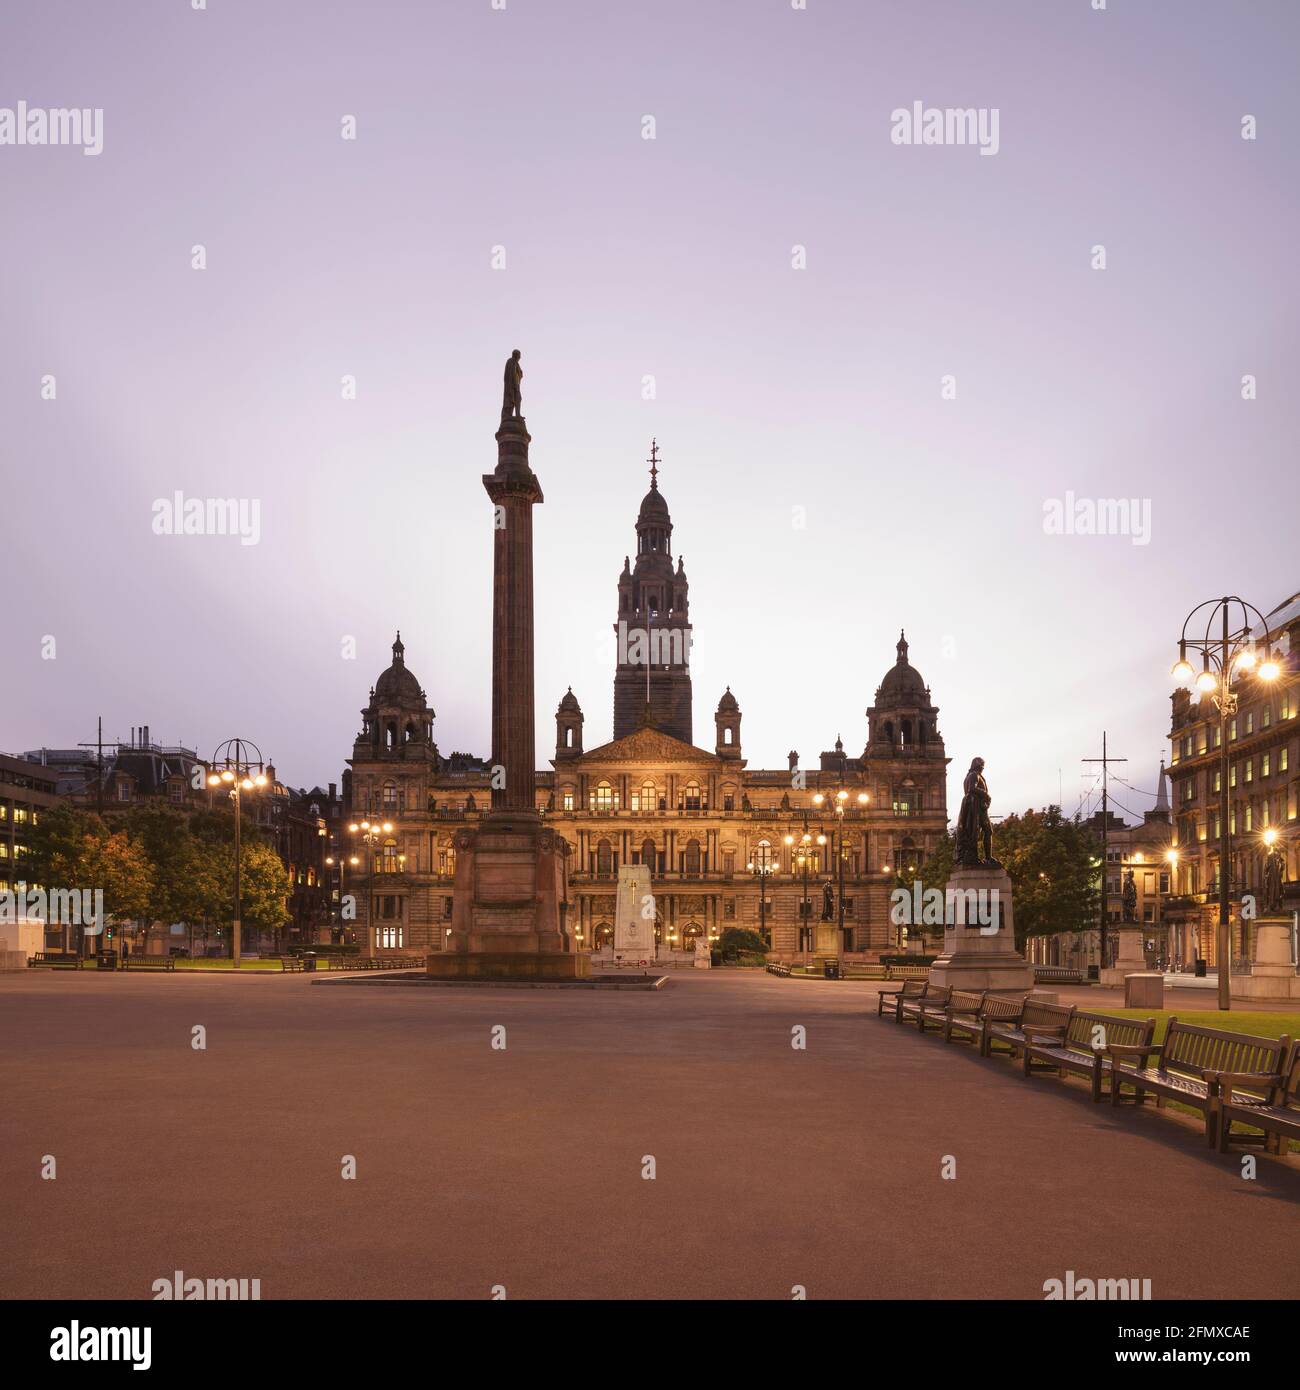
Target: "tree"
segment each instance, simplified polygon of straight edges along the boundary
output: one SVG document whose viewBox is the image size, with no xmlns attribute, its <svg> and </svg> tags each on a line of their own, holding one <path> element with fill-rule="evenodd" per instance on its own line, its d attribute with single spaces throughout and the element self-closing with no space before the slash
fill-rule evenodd
<svg viewBox="0 0 1300 1390">
<path fill-rule="evenodd" d="M 103 889 L 104 912 L 116 919 L 143 919 L 147 922 L 154 885 L 154 869 L 142 845 L 132 841 L 125 830 L 109 831 L 101 822 L 85 837 L 88 886 Z"/>
<path fill-rule="evenodd" d="M 724 957 L 743 953 L 766 954 L 768 947 L 759 933 L 753 929 L 741 927 L 729 927 L 723 931 L 719 940 L 718 948 Z"/>
<path fill-rule="evenodd" d="M 926 890 L 937 889 L 941 894 L 945 891 L 952 871 L 955 849 L 955 834 L 948 834 L 943 837 L 923 862 L 915 870 L 900 868 L 896 873 L 894 886 L 912 895 L 915 882 L 920 882 L 923 901 Z M 928 927 L 922 925 L 909 926 L 909 934 L 941 934 L 942 928 Z"/>
<path fill-rule="evenodd" d="M 1065 819 L 1056 805 L 1041 812 L 1030 810 L 1021 815 L 1010 815 L 993 827 L 993 851 L 1011 877 L 1016 943 L 1022 949 L 1027 937 L 1085 930 L 1096 924 L 1099 900 L 1098 867 L 1101 849 L 1096 835 L 1077 818 Z"/>
</svg>

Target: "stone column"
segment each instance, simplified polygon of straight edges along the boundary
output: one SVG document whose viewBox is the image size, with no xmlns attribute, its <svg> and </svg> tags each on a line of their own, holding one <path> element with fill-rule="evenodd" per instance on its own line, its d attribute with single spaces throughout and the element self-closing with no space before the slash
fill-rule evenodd
<svg viewBox="0 0 1300 1390">
<path fill-rule="evenodd" d="M 539 482 L 528 465 L 528 447 L 531 439 L 522 418 L 505 420 L 496 434 L 499 461 L 494 473 L 483 476 L 483 484 L 494 505 L 493 664 L 492 701 L 492 762 L 505 770 L 504 786 L 492 788 L 491 798 L 493 811 L 535 812 L 535 754 L 533 566 L 532 507 L 544 500 Z"/>
</svg>

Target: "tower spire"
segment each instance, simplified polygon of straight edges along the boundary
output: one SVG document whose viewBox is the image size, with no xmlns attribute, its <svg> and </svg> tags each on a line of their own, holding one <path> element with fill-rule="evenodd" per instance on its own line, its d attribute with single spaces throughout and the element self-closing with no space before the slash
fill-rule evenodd
<svg viewBox="0 0 1300 1390">
<path fill-rule="evenodd" d="M 658 457 L 657 440 L 652 437 L 651 455 L 646 461 L 650 463 L 651 491 L 657 491 L 657 476 L 658 470 L 657 463 Z"/>
</svg>

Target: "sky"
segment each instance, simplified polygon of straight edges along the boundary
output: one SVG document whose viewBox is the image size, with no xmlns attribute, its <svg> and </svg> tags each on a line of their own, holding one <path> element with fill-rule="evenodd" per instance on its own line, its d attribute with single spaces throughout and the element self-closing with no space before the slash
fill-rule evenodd
<svg viewBox="0 0 1300 1390">
<path fill-rule="evenodd" d="M 49 0 L 7 5 L 0 20 L 0 107 L 102 109 L 102 147 L 0 144 L 0 458 L 7 587 L 0 748 L 65 747 L 148 723 L 154 740 L 211 750 L 232 735 L 253 738 L 293 786 L 338 781 L 396 628 L 434 709 L 439 749 L 489 754 L 492 512 L 480 478 L 494 467 L 503 360 L 519 346 L 533 463 L 546 497 L 535 518 L 538 756 L 554 749 L 554 708 L 570 684 L 584 707 L 588 748 L 611 736 L 617 578 L 633 538 L 652 436 L 691 590 L 696 743 L 712 747 L 714 706 L 728 684 L 743 708 L 742 746 L 751 768 L 866 743 L 866 713 L 904 627 L 951 755 L 949 808 L 972 756 L 984 756 L 996 814 L 1052 802 L 1092 808 L 1103 729 L 1125 764 L 1115 797 L 1134 816 L 1149 806 L 1169 730 L 1169 669 L 1185 614 L 1204 599 L 1237 592 L 1266 612 L 1300 587 L 1295 531 L 1300 6 L 1149 0 L 1005 0 L 999 3 L 731 0 L 324 3 L 320 0 L 159 0 L 122 6 Z M 156 533 L 157 507 L 176 495 L 256 502 L 257 538 Z M 996 111 L 997 145 L 900 143 L 899 109 Z M 1131 498 L 1129 534 L 1054 534 L 1049 510 Z"/>
</svg>

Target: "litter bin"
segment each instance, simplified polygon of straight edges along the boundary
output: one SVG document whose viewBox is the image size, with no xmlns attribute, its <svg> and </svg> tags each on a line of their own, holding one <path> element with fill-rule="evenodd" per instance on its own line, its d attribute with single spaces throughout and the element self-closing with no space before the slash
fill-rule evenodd
<svg viewBox="0 0 1300 1390">
<path fill-rule="evenodd" d="M 1207 975 L 1207 962 L 1205 958 L 1195 958 L 1194 971 L 1195 978 L 1205 978 Z"/>
<path fill-rule="evenodd" d="M 118 954 L 116 950 L 110 949 L 102 950 L 98 955 L 98 969 L 103 970 L 117 970 L 118 966 Z"/>
<path fill-rule="evenodd" d="M 304 972 L 314 972 L 316 969 L 316 953 L 312 952 L 304 952 L 301 957 L 303 964 L 303 968 Z"/>
<path fill-rule="evenodd" d="M 837 959 L 827 959 L 824 963 L 824 974 L 826 979 L 840 979 L 840 966 Z"/>
<path fill-rule="evenodd" d="M 1089 964 L 1087 968 L 1087 977 L 1089 981 L 1099 981 L 1100 971 L 1100 966 L 1093 964 Z"/>
</svg>

